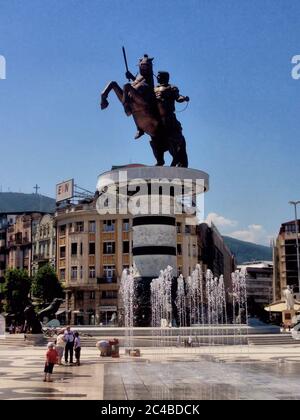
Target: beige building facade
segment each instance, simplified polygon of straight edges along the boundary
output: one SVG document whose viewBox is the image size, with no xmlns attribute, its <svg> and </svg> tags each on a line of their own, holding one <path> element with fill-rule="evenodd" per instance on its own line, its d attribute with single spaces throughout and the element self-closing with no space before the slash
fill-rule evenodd
<svg viewBox="0 0 300 420">
<path fill-rule="evenodd" d="M 14 217 L 14 221 L 7 229 L 7 246 L 7 268 L 12 268 L 23 269 L 27 270 L 28 274 L 31 275 L 32 273 L 32 268 L 31 264 L 32 258 L 32 231 L 35 225 L 39 222 L 41 215 L 38 213 L 34 213 L 30 215 L 18 215 Z"/>
<path fill-rule="evenodd" d="M 290 221 L 282 224 L 277 238 L 273 248 L 274 271 L 273 275 L 274 301 L 280 300 L 282 297 L 282 291 L 288 286 L 294 291 L 296 299 L 300 299 L 298 281 L 297 259 L 296 236 L 296 230 L 295 221 Z M 298 219 L 298 232 L 300 232 L 300 222 Z"/>
<path fill-rule="evenodd" d="M 56 229 L 54 215 L 46 214 L 41 216 L 39 220 L 35 221 L 32 227 L 32 275 L 36 274 L 36 273 L 40 267 L 46 264 L 51 265 L 55 270 L 56 264 Z"/>
</svg>

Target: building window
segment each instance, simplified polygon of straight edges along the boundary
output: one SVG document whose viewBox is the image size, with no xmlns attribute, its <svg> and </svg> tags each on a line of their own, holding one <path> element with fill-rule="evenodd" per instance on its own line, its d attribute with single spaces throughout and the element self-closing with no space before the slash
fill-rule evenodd
<svg viewBox="0 0 300 420">
<path fill-rule="evenodd" d="M 82 257 L 83 253 L 83 244 L 81 241 L 80 246 L 80 254 Z"/>
<path fill-rule="evenodd" d="M 89 269 L 89 278 L 95 278 L 96 276 L 95 266 L 90 266 Z"/>
<path fill-rule="evenodd" d="M 124 232 L 128 232 L 130 230 L 130 226 L 129 219 L 124 219 L 123 222 L 123 230 Z"/>
<path fill-rule="evenodd" d="M 96 222 L 94 221 L 89 221 L 89 232 L 91 233 L 95 233 L 96 231 Z"/>
<path fill-rule="evenodd" d="M 75 243 L 71 243 L 71 256 L 77 256 L 77 242 L 73 242 Z"/>
<path fill-rule="evenodd" d="M 60 280 L 65 280 L 65 269 L 60 269 Z"/>
<path fill-rule="evenodd" d="M 178 234 L 182 232 L 181 227 L 181 223 L 177 222 L 176 225 L 176 229 Z"/>
<path fill-rule="evenodd" d="M 103 245 L 103 254 L 114 254 L 115 252 L 115 242 L 104 242 Z"/>
<path fill-rule="evenodd" d="M 80 266 L 80 279 L 83 279 L 83 266 Z"/>
<path fill-rule="evenodd" d="M 61 225 L 59 229 L 60 235 L 65 235 L 66 233 L 66 225 Z"/>
<path fill-rule="evenodd" d="M 191 232 L 191 226 L 190 225 L 186 225 L 185 228 L 185 232 L 186 234 L 190 234 Z"/>
<path fill-rule="evenodd" d="M 89 255 L 95 255 L 95 244 L 94 242 L 90 242 L 89 245 Z"/>
<path fill-rule="evenodd" d="M 115 276 L 115 266 L 111 265 L 105 265 L 104 268 L 104 277 L 107 279 L 113 279 Z"/>
<path fill-rule="evenodd" d="M 123 252 L 124 254 L 128 254 L 129 252 L 129 241 L 123 241 Z"/>
<path fill-rule="evenodd" d="M 84 222 L 76 222 L 76 232 L 83 232 L 84 230 Z"/>
<path fill-rule="evenodd" d="M 197 255 L 197 249 L 195 244 L 193 244 L 192 248 L 193 246 L 193 257 L 196 257 Z"/>
<path fill-rule="evenodd" d="M 83 291 L 77 291 L 76 294 L 76 299 L 78 300 L 82 300 L 84 299 L 84 295 Z"/>
<path fill-rule="evenodd" d="M 116 299 L 118 295 L 117 294 L 118 292 L 114 290 L 112 291 L 102 291 L 102 299 Z"/>
<path fill-rule="evenodd" d="M 65 258 L 66 254 L 66 248 L 67 247 L 63 246 L 61 247 L 60 248 L 60 258 Z"/>
<path fill-rule="evenodd" d="M 90 300 L 95 300 L 95 291 L 91 291 L 90 294 Z"/>
<path fill-rule="evenodd" d="M 182 255 L 182 246 L 179 242 L 177 245 L 177 255 Z"/>
<path fill-rule="evenodd" d="M 106 232 L 114 232 L 115 228 L 115 220 L 106 220 L 104 221 L 103 222 L 103 231 Z"/>
<path fill-rule="evenodd" d="M 77 275 L 78 269 L 77 271 L 77 266 L 72 266 L 71 269 L 71 279 L 76 280 L 77 280 Z"/>
</svg>

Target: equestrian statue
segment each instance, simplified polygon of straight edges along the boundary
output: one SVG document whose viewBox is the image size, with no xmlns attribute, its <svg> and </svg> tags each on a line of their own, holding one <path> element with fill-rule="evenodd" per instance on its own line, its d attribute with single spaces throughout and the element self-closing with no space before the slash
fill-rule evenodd
<svg viewBox="0 0 300 420">
<path fill-rule="evenodd" d="M 188 102 L 190 98 L 180 95 L 178 88 L 169 84 L 169 73 L 165 72 L 159 72 L 157 77 L 158 85 L 154 87 L 153 59 L 145 54 L 139 61 L 139 74 L 135 77 L 128 69 L 127 61 L 124 47 L 123 52 L 126 68 L 126 78 L 130 81 L 121 88 L 116 81 L 110 82 L 101 93 L 101 109 L 107 108 L 109 104 L 107 99 L 110 92 L 113 90 L 123 106 L 125 112 L 127 116 L 132 116 L 137 127 L 136 139 L 140 138 L 144 133 L 148 134 L 151 138 L 150 144 L 154 155 L 157 161 L 156 166 L 164 166 L 164 153 L 168 150 L 173 159 L 170 166 L 188 167 L 188 160 L 185 139 L 182 133 L 182 127 L 175 114 L 175 102 Z"/>
</svg>

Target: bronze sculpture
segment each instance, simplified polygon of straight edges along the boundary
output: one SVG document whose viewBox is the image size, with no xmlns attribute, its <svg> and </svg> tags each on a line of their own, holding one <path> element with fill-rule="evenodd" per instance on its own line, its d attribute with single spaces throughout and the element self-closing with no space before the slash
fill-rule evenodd
<svg viewBox="0 0 300 420">
<path fill-rule="evenodd" d="M 24 310 L 24 314 L 25 322 L 23 328 L 23 332 L 25 333 L 40 334 L 42 333 L 42 326 L 40 322 L 32 304 L 33 303 L 29 303 L 25 308 Z"/>
<path fill-rule="evenodd" d="M 177 87 L 169 84 L 169 73 L 164 71 L 159 71 L 157 77 L 158 84 L 154 90 L 156 97 L 160 118 L 162 122 L 165 143 L 168 145 L 168 149 L 173 157 L 173 160 L 170 166 L 179 166 L 188 167 L 188 159 L 186 151 L 186 144 L 185 139 L 182 133 L 182 127 L 179 121 L 177 120 L 175 112 L 175 101 L 179 103 L 185 102 L 189 102 L 189 97 L 180 95 Z"/>
<path fill-rule="evenodd" d="M 38 319 L 39 317 L 40 321 L 43 321 L 43 318 L 46 317 L 50 320 L 56 317 L 55 316 L 55 315 L 58 310 L 60 306 L 64 301 L 62 298 L 55 298 L 51 303 L 51 304 L 42 310 L 38 312 Z"/>
<path fill-rule="evenodd" d="M 151 138 L 150 144 L 154 155 L 157 161 L 156 166 L 164 166 L 164 152 L 169 151 L 173 158 L 171 166 L 175 166 L 188 167 L 188 162 L 185 147 L 185 140 L 182 134 L 182 130 L 181 125 L 176 118 L 174 105 L 176 100 L 178 102 L 188 101 L 189 97 L 184 97 L 180 95 L 178 89 L 169 85 L 168 73 L 164 72 L 160 72 L 158 79 L 159 85 L 154 88 L 152 59 L 145 55 L 139 62 L 139 74 L 136 78 L 132 73 L 128 71 L 127 63 L 124 48 L 123 50 L 126 66 L 126 77 L 133 82 L 124 85 L 123 89 L 114 81 L 110 82 L 106 87 L 101 94 L 101 109 L 107 108 L 109 104 L 107 99 L 111 90 L 113 90 L 122 104 L 127 117 L 132 115 L 138 130 L 135 139 L 141 137 L 144 133 L 148 134 Z"/>
</svg>

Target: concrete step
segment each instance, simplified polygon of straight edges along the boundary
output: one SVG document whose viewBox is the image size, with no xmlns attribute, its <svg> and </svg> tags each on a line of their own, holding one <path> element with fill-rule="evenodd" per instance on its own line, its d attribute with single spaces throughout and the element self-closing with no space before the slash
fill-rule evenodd
<svg viewBox="0 0 300 420">
<path fill-rule="evenodd" d="M 286 333 L 288 334 L 279 334 L 281 335 L 274 334 L 270 335 L 254 336 L 249 336 L 248 339 L 248 343 L 251 345 L 285 345 L 289 344 L 291 345 L 300 344 L 300 342 L 298 342 L 292 338 L 291 334 Z"/>
</svg>

